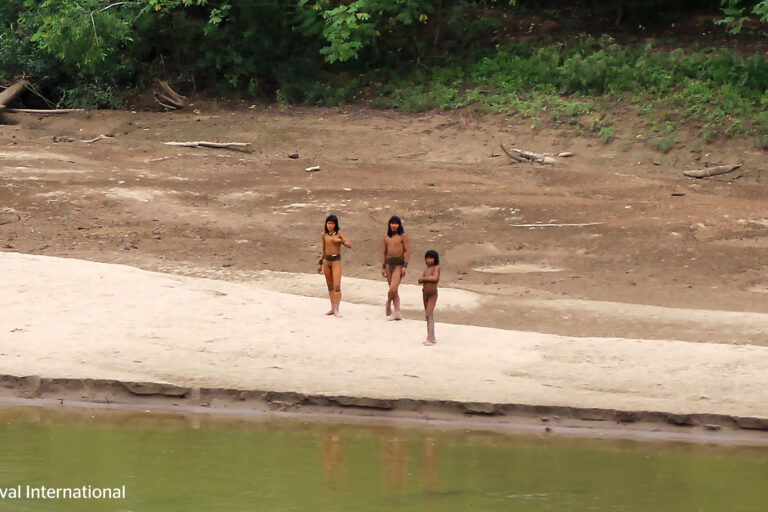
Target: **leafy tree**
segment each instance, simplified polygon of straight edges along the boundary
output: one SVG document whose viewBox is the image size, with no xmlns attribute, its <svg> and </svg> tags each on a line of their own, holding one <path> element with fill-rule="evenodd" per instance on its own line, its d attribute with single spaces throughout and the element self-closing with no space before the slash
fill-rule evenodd
<svg viewBox="0 0 768 512">
<path fill-rule="evenodd" d="M 752 15 L 756 16 L 761 22 L 768 22 L 768 0 L 757 1 L 759 2 L 740 0 L 721 0 L 724 17 L 721 23 L 728 25 L 733 33 L 738 33 L 742 30 L 744 23 L 751 19 Z"/>
</svg>

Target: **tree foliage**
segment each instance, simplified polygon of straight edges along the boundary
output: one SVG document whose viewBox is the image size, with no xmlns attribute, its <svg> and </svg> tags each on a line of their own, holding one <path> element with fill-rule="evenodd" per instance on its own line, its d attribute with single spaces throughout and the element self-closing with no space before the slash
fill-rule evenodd
<svg viewBox="0 0 768 512">
<path fill-rule="evenodd" d="M 733 33 L 740 33 L 745 23 L 750 20 L 754 16 L 762 22 L 768 22 L 768 0 L 755 1 L 743 0 L 721 0 L 723 8 L 724 17 L 721 23 L 728 25 Z"/>
<path fill-rule="evenodd" d="M 69 104 L 109 106 L 119 103 L 119 92 L 131 89 L 155 77 L 175 81 L 182 90 L 186 87 L 224 89 L 288 101 L 345 101 L 359 92 L 360 75 L 382 69 L 391 72 L 409 61 L 425 68 L 455 55 L 489 52 L 506 42 L 503 34 L 516 15 L 545 14 L 569 25 L 575 16 L 590 17 L 611 26 L 623 19 L 634 27 L 659 16 L 660 9 L 684 9 L 717 8 L 722 1 L 726 21 L 738 30 L 748 16 L 768 17 L 768 0 L 607 0 L 363 0 L 258 0 L 4 0 L 0 2 L 0 80 L 8 80 L 21 73 L 29 74 L 38 86 Z M 612 70 L 599 68 L 605 62 L 596 56 L 566 63 L 567 71 L 598 85 Z M 563 91 L 573 90 L 573 84 L 560 85 Z M 333 85 L 325 77 L 337 77 Z"/>
</svg>

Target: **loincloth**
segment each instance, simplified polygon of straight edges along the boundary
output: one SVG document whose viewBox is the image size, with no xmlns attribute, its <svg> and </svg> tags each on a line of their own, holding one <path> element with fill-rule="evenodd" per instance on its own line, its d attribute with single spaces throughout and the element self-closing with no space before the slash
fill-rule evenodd
<svg viewBox="0 0 768 512">
<path fill-rule="evenodd" d="M 433 295 L 437 295 L 438 291 L 436 284 L 432 287 L 424 286 L 422 290 L 423 296 L 425 298 L 429 297 Z M 434 283 L 429 283 L 432 284 Z"/>
<path fill-rule="evenodd" d="M 405 262 L 404 256 L 397 256 L 395 257 L 387 257 L 386 260 L 386 264 L 393 267 L 400 266 L 404 266 Z"/>
<path fill-rule="evenodd" d="M 340 260 L 341 258 L 340 252 L 335 254 L 326 254 L 324 258 L 328 262 Z"/>
</svg>

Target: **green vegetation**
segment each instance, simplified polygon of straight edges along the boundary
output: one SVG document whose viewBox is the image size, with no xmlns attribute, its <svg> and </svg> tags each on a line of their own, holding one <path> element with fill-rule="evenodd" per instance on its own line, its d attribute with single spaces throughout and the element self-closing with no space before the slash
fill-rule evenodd
<svg viewBox="0 0 768 512">
<path fill-rule="evenodd" d="M 613 28 L 621 20 L 638 28 L 659 18 L 661 10 L 683 17 L 703 8 L 716 9 L 720 0 L 685 0 L 669 12 L 668 2 L 631 0 L 605 2 L 598 7 L 588 0 L 553 2 L 547 11 L 521 1 L 421 0 L 299 0 L 294 5 L 273 0 L 139 0 L 116 2 L 101 0 L 4 0 L 0 6 L 0 81 L 7 82 L 23 73 L 30 77 L 38 88 L 63 106 L 119 107 L 130 93 L 144 89 L 155 76 L 167 80 L 180 92 L 205 91 L 285 104 L 337 105 L 360 103 L 412 112 L 466 107 L 529 118 L 534 128 L 546 122 L 594 135 L 605 141 L 636 135 L 618 133 L 613 117 L 618 106 L 628 106 L 646 127 L 648 141 L 663 152 L 674 148 L 678 127 L 697 127 L 702 138 L 755 136 L 760 147 L 768 145 L 768 62 L 762 54 L 744 55 L 728 49 L 698 48 L 669 50 L 669 45 L 617 43 L 612 37 L 583 35 L 551 43 L 542 38 L 523 42 L 526 29 L 515 23 L 532 13 L 567 24 L 577 15 L 599 20 L 598 28 Z M 751 17 L 768 21 L 768 1 L 722 0 L 723 22 L 733 31 L 745 31 Z"/>
</svg>

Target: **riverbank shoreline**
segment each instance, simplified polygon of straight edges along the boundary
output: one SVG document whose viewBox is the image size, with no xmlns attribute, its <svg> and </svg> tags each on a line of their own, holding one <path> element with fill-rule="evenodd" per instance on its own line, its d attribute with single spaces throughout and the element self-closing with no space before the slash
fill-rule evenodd
<svg viewBox="0 0 768 512">
<path fill-rule="evenodd" d="M 81 410 L 133 415 L 138 414 L 151 421 L 153 417 L 170 415 L 187 419 L 192 424 L 198 424 L 201 416 L 214 421 L 261 421 L 275 419 L 305 422 L 355 424 L 448 430 L 479 431 L 561 437 L 597 438 L 663 442 L 676 442 L 747 446 L 768 446 L 768 420 L 720 415 L 679 415 L 654 411 L 591 410 L 567 407 L 552 407 L 517 404 L 461 403 L 441 401 L 395 400 L 378 400 L 373 398 L 309 396 L 296 393 L 227 389 L 186 389 L 159 383 L 122 382 L 93 379 L 65 379 L 5 376 L 0 376 L 0 419 L 14 414 L 8 412 L 18 408 L 40 408 L 51 411 Z"/>
<path fill-rule="evenodd" d="M 153 410 L 204 412 L 214 409 L 245 414 L 278 413 L 350 418 L 371 417 L 378 421 L 403 420 L 426 423 L 440 419 L 468 429 L 519 424 L 547 433 L 571 429 L 690 433 L 715 437 L 739 431 L 768 439 L 768 347 L 668 340 L 575 337 L 456 324 L 437 323 L 438 345 L 423 346 L 424 321 L 387 322 L 378 303 L 382 282 L 346 279 L 345 293 L 357 301 L 342 303 L 344 318 L 326 317 L 327 299 L 275 291 L 264 281 L 232 282 L 151 272 L 122 265 L 0 252 L 0 276 L 8 292 L 0 297 L 0 307 L 8 320 L 0 336 L 0 398 L 12 400 L 49 400 L 55 405 L 81 403 L 90 407 L 139 405 Z M 437 319 L 455 309 L 483 308 L 483 295 L 444 287 Z M 322 287 L 322 277 L 297 274 L 289 278 L 294 293 L 312 278 Z M 414 303 L 414 289 L 403 287 L 404 304 Z M 764 319 L 752 316 L 756 326 Z"/>
</svg>

